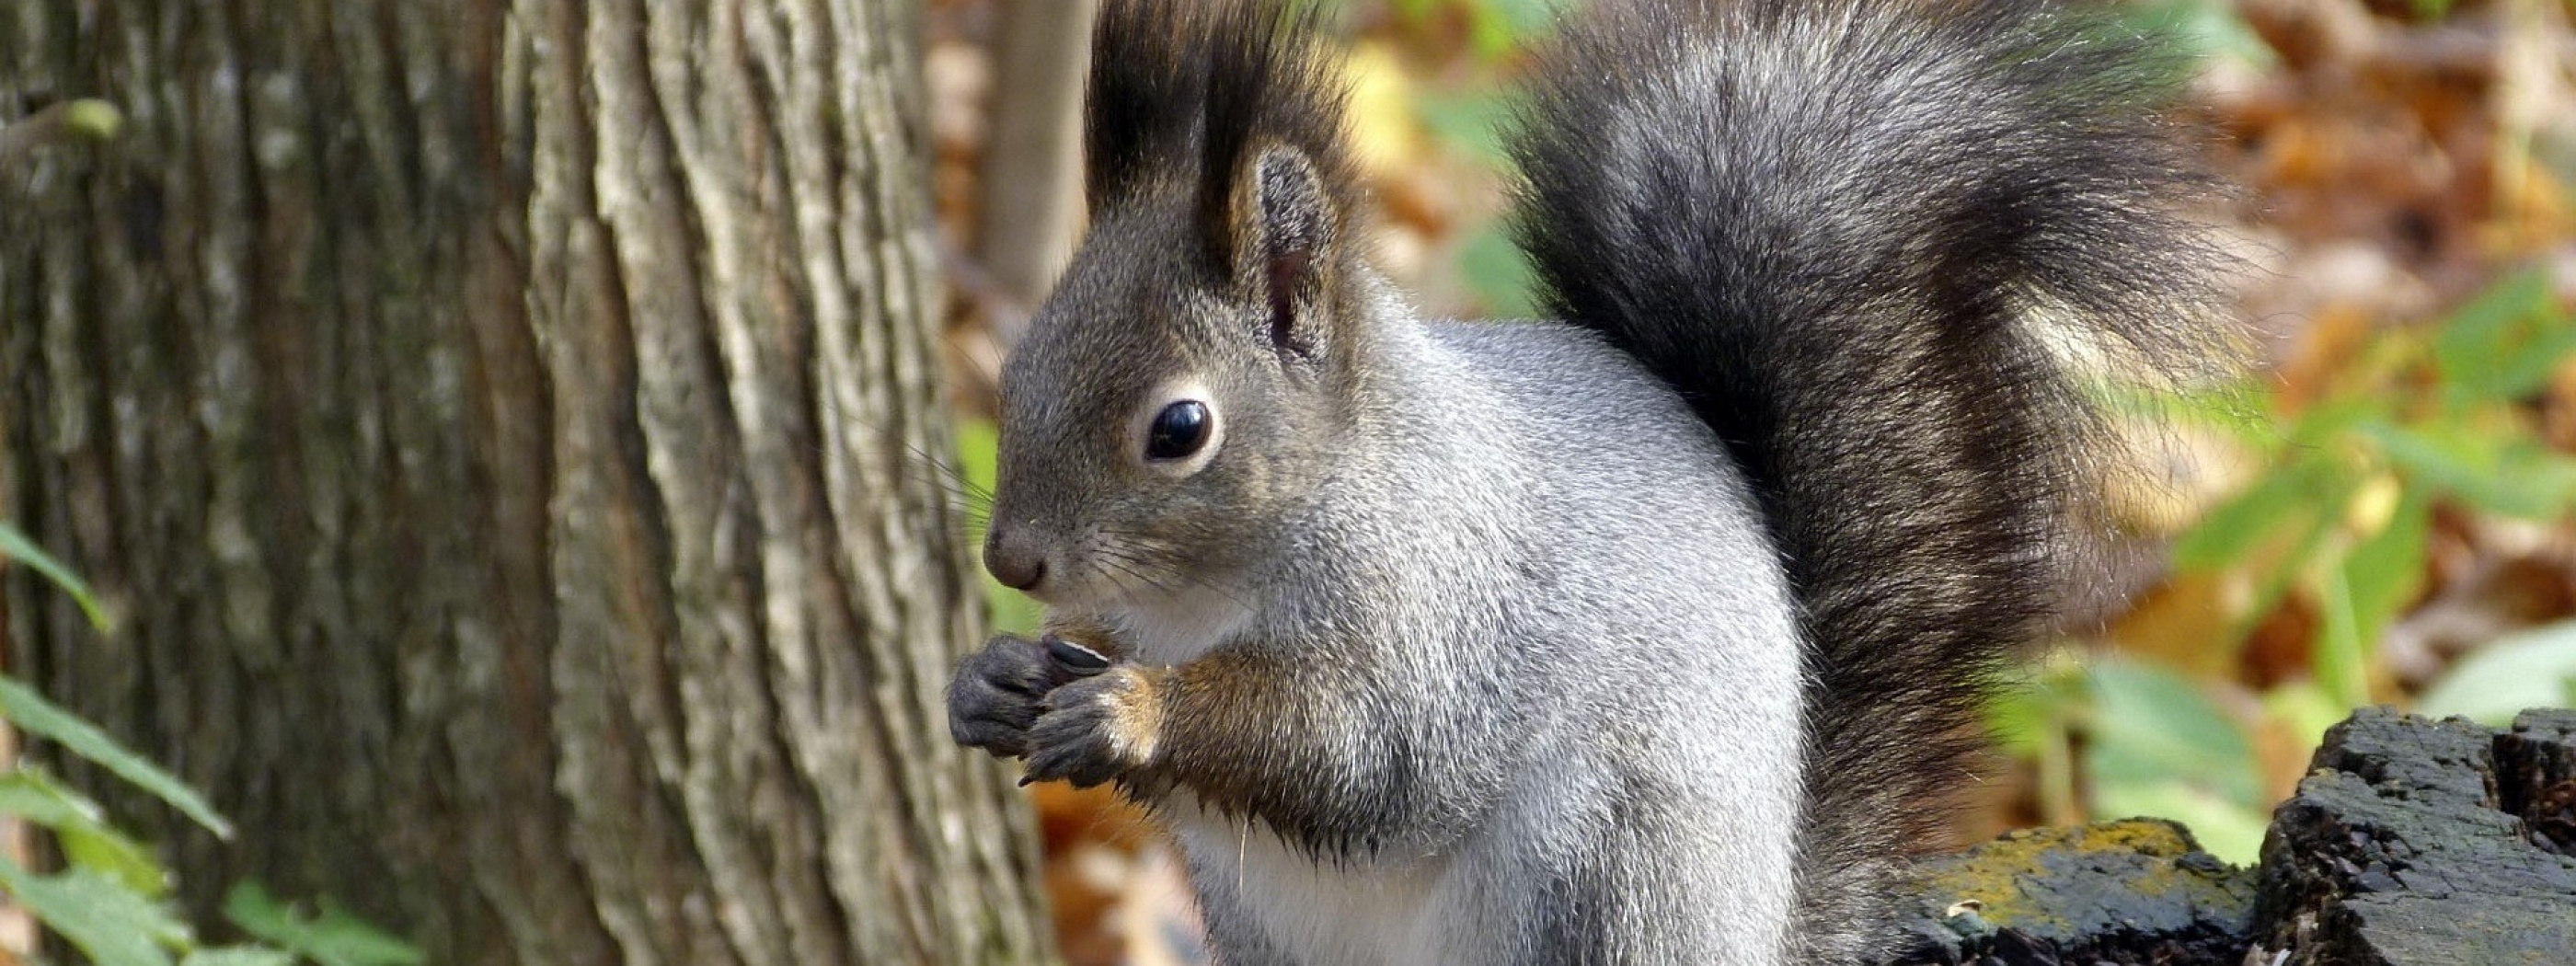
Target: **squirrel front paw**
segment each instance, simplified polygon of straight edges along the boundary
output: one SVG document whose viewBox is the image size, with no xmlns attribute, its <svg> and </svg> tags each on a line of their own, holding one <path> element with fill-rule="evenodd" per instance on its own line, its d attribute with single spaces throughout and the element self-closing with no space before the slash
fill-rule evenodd
<svg viewBox="0 0 2576 966">
<path fill-rule="evenodd" d="M 1090 787 L 1115 779 L 1131 777 L 1154 764 L 1162 732 L 1162 696 L 1159 680 L 1170 671 L 1121 661 L 1093 675 L 1058 686 L 1046 695 L 1041 713 L 1026 734 L 1028 751 L 1027 776 L 1032 781 L 1063 779 L 1078 787 Z"/>
<path fill-rule="evenodd" d="M 960 665 L 946 691 L 951 734 L 962 746 L 981 747 L 1000 757 L 1019 757 L 1028 753 L 1030 728 L 1037 722 L 1049 691 L 1055 687 L 1055 678 L 1045 647 L 1038 642 L 1010 635 L 998 635 Z"/>
</svg>

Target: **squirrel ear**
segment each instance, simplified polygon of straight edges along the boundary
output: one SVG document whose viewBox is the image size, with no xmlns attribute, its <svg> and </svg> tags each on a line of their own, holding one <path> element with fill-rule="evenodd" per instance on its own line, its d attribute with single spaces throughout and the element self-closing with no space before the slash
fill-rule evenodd
<svg viewBox="0 0 2576 966">
<path fill-rule="evenodd" d="M 1221 251 L 1231 252 L 1238 284 L 1264 299 L 1268 310 L 1267 336 L 1274 351 L 1310 359 L 1321 349 L 1324 337 L 1322 314 L 1333 261 L 1330 254 L 1342 221 L 1333 195 L 1314 165 L 1299 149 L 1276 145 L 1260 151 L 1240 171 L 1231 209 L 1220 230 L 1226 234 Z"/>
</svg>

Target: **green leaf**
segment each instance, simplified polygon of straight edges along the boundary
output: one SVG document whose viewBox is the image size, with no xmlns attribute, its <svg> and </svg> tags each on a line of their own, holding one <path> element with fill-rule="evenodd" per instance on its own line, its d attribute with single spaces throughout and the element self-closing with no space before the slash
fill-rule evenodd
<svg viewBox="0 0 2576 966">
<path fill-rule="evenodd" d="M 116 742 L 94 725 L 45 700 L 33 688 L 13 678 L 0 675 L 0 715 L 18 726 L 22 731 L 57 742 L 74 754 L 98 764 L 126 781 L 164 801 L 221 838 L 230 839 L 233 828 L 198 793 L 176 777 Z"/>
<path fill-rule="evenodd" d="M 5 857 L 0 857 L 0 885 L 44 925 L 79 949 L 98 966 L 171 966 L 170 950 L 184 949 L 194 941 L 188 928 L 159 905 L 103 875 L 77 868 L 57 875 L 40 877 Z"/>
<path fill-rule="evenodd" d="M 2499 378 L 2523 349 L 2525 323 L 2541 315 L 2550 302 L 2548 276 L 2540 270 L 2525 270 L 2493 286 L 2455 312 L 2443 323 L 2434 346 L 2435 362 L 2443 378 L 2445 398 L 2455 405 L 2482 398 L 2504 397 L 2506 380 Z"/>
<path fill-rule="evenodd" d="M 55 583 L 69 595 L 82 610 L 94 628 L 103 632 L 109 629 L 110 624 L 88 585 L 66 567 L 47 554 L 22 532 L 5 522 L 0 522 L 0 559 L 14 559 Z"/>
<path fill-rule="evenodd" d="M 2396 410 L 2392 400 L 2384 395 L 2372 394 L 2335 398 L 2318 402 L 2300 414 L 2282 430 L 2284 450 L 2301 456 L 2294 465 L 2322 467 L 2334 475 L 2348 475 L 2351 470 L 2348 461 L 2353 434 L 2370 426 L 2387 424 L 2392 421 Z"/>
<path fill-rule="evenodd" d="M 2313 492 L 2320 474 L 2306 464 L 2296 464 L 2286 470 L 2272 474 L 2211 510 L 2198 524 L 2178 538 L 2172 550 L 2176 567 L 2204 571 L 2223 569 L 2244 559 L 2275 533 L 2317 521 L 2327 509 L 2318 505 Z"/>
<path fill-rule="evenodd" d="M 2091 743 L 2087 766 L 2096 787 L 2184 779 L 2234 801 L 2250 804 L 2260 799 L 2261 785 L 2250 741 L 2236 720 L 2211 701 L 2193 682 L 2169 671 L 2134 662 L 2109 660 L 2098 662 L 2088 674 L 2094 699 L 2087 730 Z"/>
<path fill-rule="evenodd" d="M 2458 715 L 2496 726 L 2508 725 L 2516 714 L 2527 708 L 2561 706 L 2576 694 L 2576 621 L 2568 621 L 2500 638 L 2460 661 L 2421 695 L 2416 706 L 2421 713 L 2436 716 Z"/>
<path fill-rule="evenodd" d="M 415 966 L 426 961 L 425 955 L 417 948 L 325 902 L 319 914 L 308 918 L 299 910 L 274 898 L 258 882 L 244 881 L 229 891 L 225 900 L 226 918 L 254 937 L 327 966 Z"/>
<path fill-rule="evenodd" d="M 2346 572 L 2340 564 L 2320 567 L 2316 580 L 2321 616 L 2315 644 L 2313 674 L 2335 700 L 2356 707 L 2368 703 L 2367 646 L 2359 631 Z"/>
<path fill-rule="evenodd" d="M 156 900 L 168 898 L 171 887 L 171 876 L 149 849 L 116 829 L 104 825 L 67 827 L 56 831 L 67 862 L 73 867 L 88 869 L 110 877 L 136 893 Z"/>
<path fill-rule="evenodd" d="M 2385 424 L 2364 427 L 2364 432 L 2381 446 L 2388 458 L 2420 481 L 2485 510 L 2504 515 L 2537 520 L 2552 519 L 2576 504 L 2576 459 L 2557 453 L 2539 441 L 2507 431 L 2479 432 L 2476 427 L 2456 427 L 2438 434 Z"/>
<path fill-rule="evenodd" d="M 2326 545 L 2359 484 L 2331 456 L 2298 460 L 2262 479 L 2253 488 L 2217 508 L 2177 540 L 2173 553 L 2177 567 L 2213 572 L 2244 563 L 2259 550 L 2278 548 L 2276 553 L 2263 558 L 2264 567 L 2253 574 L 2254 590 L 2231 630 L 2226 644 L 2233 647 L 2249 637 L 2257 623 L 2278 605 Z"/>
<path fill-rule="evenodd" d="M 2199 764 L 2215 759 L 2250 762 L 2251 744 L 2237 724 L 2189 679 L 2167 669 L 2129 660 L 2104 658 L 2088 669 L 2087 680 L 2092 692 L 2094 712 L 2088 724 L 2093 739 L 2139 750 L 2163 761 Z"/>
<path fill-rule="evenodd" d="M 2546 271 L 2527 268 L 2496 283 L 2459 308 L 2442 323 L 2435 349 L 2437 363 L 2450 373 L 2476 369 L 2476 362 L 2499 355 L 2510 346 L 2510 333 L 2515 322 L 2548 304 L 2550 283 Z"/>
<path fill-rule="evenodd" d="M 2263 458 L 2273 458 L 2286 440 L 2270 412 L 2278 405 L 2267 387 L 2252 380 L 2235 380 L 2180 389 L 2141 384 L 2117 375 L 2105 375 L 2086 379 L 2080 388 L 2105 413 L 2158 426 L 2186 426 L 2209 430 Z"/>
<path fill-rule="evenodd" d="M 2212 854 L 2237 862 L 2249 861 L 2259 849 L 2264 824 L 2261 779 L 2250 740 L 2234 718 L 2216 705 L 2193 682 L 2169 671 L 2128 661 L 2109 660 L 2097 663 L 2089 673 L 2095 700 L 2088 731 L 2091 742 L 2084 764 L 2096 817 L 2152 815 L 2183 820 Z"/>
<path fill-rule="evenodd" d="M 292 954 L 259 947 L 237 946 L 200 950 L 187 956 L 179 966 L 294 966 L 296 959 Z"/>
<path fill-rule="evenodd" d="M 83 824 L 101 824 L 104 820 L 104 810 L 93 800 L 60 784 L 48 774 L 31 766 L 23 766 L 0 774 L 0 813 L 51 829 Z"/>
<path fill-rule="evenodd" d="M 2529 344 L 2504 360 L 2488 387 L 2494 397 L 2507 399 L 2527 397 L 2540 390 L 2571 353 L 2576 353 L 2576 325 L 2569 325 L 2564 318 L 2557 318 L 2552 326 L 2535 335 Z"/>
<path fill-rule="evenodd" d="M 2346 560 L 2347 575 L 2356 607 L 2365 618 L 2377 615 L 2377 621 L 2363 620 L 2362 629 L 2375 639 L 2377 629 L 2409 603 L 2422 586 L 2431 520 L 2431 499 L 2419 489 L 2403 492 L 2396 507 L 2382 529 L 2355 546 Z"/>
<path fill-rule="evenodd" d="M 2334 443 L 2350 426 L 2383 425 L 2374 406 L 2320 406 L 2283 433 L 2293 457 L 2269 469 L 2249 487 L 2215 507 L 2198 524 L 2178 538 L 2173 550 L 2177 566 L 2206 571 L 2232 566 L 2283 533 L 2309 534 L 2339 514 L 2356 487 L 2351 447 Z M 2305 560 L 2304 552 L 2274 565 L 2295 568 Z"/>
<path fill-rule="evenodd" d="M 2050 724 L 2057 719 L 2059 711 L 2055 697 L 2036 684 L 2000 687 L 1986 705 L 1986 724 L 1997 751 L 2020 759 L 2033 755 L 2047 735 Z"/>
<path fill-rule="evenodd" d="M 104 810 L 92 800 L 60 784 L 52 776 L 30 765 L 0 773 L 0 813 L 53 830 L 70 864 L 109 876 L 133 891 L 154 899 L 166 898 L 171 878 L 149 849 L 106 822 Z"/>
<path fill-rule="evenodd" d="M 2346 605 L 2355 646 L 2366 651 L 2375 650 L 2387 627 L 2418 595 L 2424 579 L 2431 515 L 2431 499 L 2421 488 L 2406 490 L 2382 530 L 2358 543 L 2341 563 Z"/>
</svg>

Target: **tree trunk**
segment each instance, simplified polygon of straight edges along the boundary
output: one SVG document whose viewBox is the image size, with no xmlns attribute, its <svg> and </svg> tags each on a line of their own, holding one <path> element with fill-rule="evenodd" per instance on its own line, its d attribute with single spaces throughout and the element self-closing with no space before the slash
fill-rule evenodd
<svg viewBox="0 0 2576 966">
<path fill-rule="evenodd" d="M 1018 963 L 1046 956 L 1024 816 L 1001 771 L 949 744 L 939 695 L 953 657 L 979 634 L 978 600 L 931 455 L 949 446 L 936 386 L 914 12 L 904 0 L 262 0 L 14 0 L 0 18 L 0 118 L 81 96 L 121 105 L 130 122 L 112 143 L 39 147 L 0 167 L 0 508 L 96 583 L 119 620 L 104 640 L 26 577 L 7 581 L 4 618 L 18 673 L 176 767 L 243 827 L 229 846 L 125 800 L 164 841 L 201 916 L 241 876 L 286 894 L 322 893 L 420 939 L 438 964 Z"/>
<path fill-rule="evenodd" d="M 1080 111 L 1097 0 L 1001 0 L 1002 25 L 996 46 L 997 76 L 990 113 L 992 136 L 985 149 L 976 243 L 981 266 L 1012 304 L 1012 310 L 994 313 L 995 334 L 1007 349 L 1026 332 L 1029 315 L 1050 288 L 1078 243 L 1082 220 Z"/>
</svg>

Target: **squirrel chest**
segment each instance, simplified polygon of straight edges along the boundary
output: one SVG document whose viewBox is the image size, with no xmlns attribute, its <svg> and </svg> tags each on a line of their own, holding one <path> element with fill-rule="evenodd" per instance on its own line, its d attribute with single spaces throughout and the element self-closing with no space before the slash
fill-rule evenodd
<svg viewBox="0 0 2576 966">
<path fill-rule="evenodd" d="M 1292 962 L 1384 966 L 1458 961 L 1462 952 L 1447 943 L 1443 930 L 1458 899 L 1449 861 L 1432 857 L 1401 864 L 1386 862 L 1319 863 L 1256 824 L 1226 819 L 1191 805 L 1175 805 L 1170 818 L 1203 902 L 1227 904 L 1260 934 L 1252 940 L 1271 947 Z"/>
</svg>

